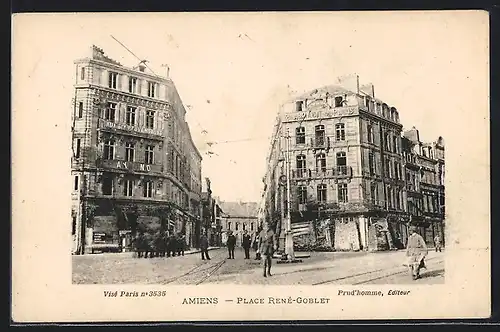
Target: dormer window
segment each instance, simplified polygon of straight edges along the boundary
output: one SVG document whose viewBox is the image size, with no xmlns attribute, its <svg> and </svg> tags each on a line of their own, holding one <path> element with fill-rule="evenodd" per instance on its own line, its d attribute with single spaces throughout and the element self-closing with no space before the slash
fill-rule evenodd
<svg viewBox="0 0 500 332">
<path fill-rule="evenodd" d="M 303 111 L 303 101 L 297 101 L 296 104 L 296 111 L 299 112 Z"/>
<path fill-rule="evenodd" d="M 341 107 L 343 106 L 343 102 L 344 100 L 342 96 L 337 96 L 339 97 L 335 97 L 335 107 Z"/>
</svg>

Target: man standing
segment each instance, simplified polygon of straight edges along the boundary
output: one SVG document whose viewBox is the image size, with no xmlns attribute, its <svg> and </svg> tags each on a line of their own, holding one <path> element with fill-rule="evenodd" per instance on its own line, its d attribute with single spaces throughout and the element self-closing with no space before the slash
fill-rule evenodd
<svg viewBox="0 0 500 332">
<path fill-rule="evenodd" d="M 233 234 L 232 231 L 229 231 L 229 235 L 227 240 L 227 244 L 229 255 L 228 259 L 234 259 L 234 251 L 236 243 L 236 238 Z"/>
<path fill-rule="evenodd" d="M 185 235 L 181 233 L 179 233 L 178 238 L 178 249 L 177 247 L 178 252 L 178 256 L 184 256 L 185 246 L 186 248 L 186 242 Z"/>
<path fill-rule="evenodd" d="M 435 251 L 438 252 L 438 251 L 441 252 L 442 250 L 441 239 L 438 233 L 434 239 L 435 247 Z"/>
<path fill-rule="evenodd" d="M 205 260 L 205 256 L 207 260 L 211 260 L 210 259 L 208 252 L 208 239 L 204 231 L 200 239 L 200 244 L 201 254 L 202 260 Z"/>
<path fill-rule="evenodd" d="M 263 277 L 272 276 L 271 273 L 272 257 L 274 252 L 277 248 L 277 244 L 274 231 L 272 229 L 270 223 L 265 227 L 263 228 L 259 235 L 259 245 L 260 243 L 259 251 L 262 257 L 264 269 L 263 273 Z"/>
<path fill-rule="evenodd" d="M 245 230 L 243 235 L 242 242 L 242 246 L 244 249 L 245 255 L 245 259 L 250 259 L 250 254 L 251 238 L 247 231 L 248 230 Z"/>
<path fill-rule="evenodd" d="M 424 259 L 428 253 L 428 249 L 422 236 L 417 233 L 417 228 L 411 225 L 410 230 L 411 235 L 408 238 L 406 254 L 408 258 L 408 265 L 411 270 L 413 280 L 420 278 L 420 269 L 425 267 Z"/>
</svg>

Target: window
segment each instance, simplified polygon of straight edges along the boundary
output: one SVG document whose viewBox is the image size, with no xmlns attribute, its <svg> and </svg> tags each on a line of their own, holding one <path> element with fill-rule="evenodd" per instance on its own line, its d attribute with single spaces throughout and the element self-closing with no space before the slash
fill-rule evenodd
<svg viewBox="0 0 500 332">
<path fill-rule="evenodd" d="M 124 196 L 133 196 L 134 182 L 133 180 L 126 180 L 124 184 Z"/>
<path fill-rule="evenodd" d="M 381 112 L 381 104 L 377 103 L 376 106 L 376 111 L 379 115 Z"/>
<path fill-rule="evenodd" d="M 81 150 L 81 140 L 82 139 L 78 138 L 76 140 L 76 149 L 75 156 L 76 158 L 80 158 Z"/>
<path fill-rule="evenodd" d="M 129 142 L 127 142 L 125 148 L 125 154 L 126 152 L 125 158 L 127 162 L 132 162 L 134 161 L 135 147 L 133 143 Z"/>
<path fill-rule="evenodd" d="M 104 119 L 109 121 L 114 122 L 115 120 L 116 106 L 118 105 L 115 103 L 110 103 L 112 102 L 108 103 L 106 108 L 105 110 Z"/>
<path fill-rule="evenodd" d="M 374 136 L 373 128 L 372 124 L 368 124 L 367 127 L 367 141 L 370 143 L 374 143 L 374 138 L 373 134 Z"/>
<path fill-rule="evenodd" d="M 392 208 L 392 191 L 390 187 L 387 187 L 386 192 L 386 200 L 387 208 Z"/>
<path fill-rule="evenodd" d="M 373 152 L 370 152 L 368 157 L 369 165 L 369 169 L 370 175 L 374 175 L 375 173 L 375 167 L 374 156 Z"/>
<path fill-rule="evenodd" d="M 228 230 L 231 230 L 231 222 L 228 222 L 227 225 Z"/>
<path fill-rule="evenodd" d="M 303 101 L 297 101 L 296 104 L 296 110 L 297 112 L 301 112 L 303 109 Z"/>
<path fill-rule="evenodd" d="M 156 83 L 152 82 L 148 82 L 148 97 L 154 98 L 155 96 L 156 98 Z"/>
<path fill-rule="evenodd" d="M 136 112 L 136 107 L 133 107 L 129 106 L 128 108 L 127 106 L 126 117 L 126 124 L 131 126 L 135 126 Z"/>
<path fill-rule="evenodd" d="M 369 109 L 370 102 L 370 98 L 369 97 L 365 97 L 365 107 Z"/>
<path fill-rule="evenodd" d="M 113 72 L 109 72 L 108 77 L 108 87 L 113 89 L 117 89 L 117 86 L 118 74 Z"/>
<path fill-rule="evenodd" d="M 316 155 L 316 170 L 319 171 L 326 172 L 326 157 L 324 153 L 320 153 Z"/>
<path fill-rule="evenodd" d="M 301 204 L 305 204 L 307 201 L 307 187 L 302 185 L 300 187 L 299 185 L 297 189 L 298 191 L 298 203 Z"/>
<path fill-rule="evenodd" d="M 424 157 L 427 157 L 427 153 L 426 149 L 422 149 L 422 153 Z"/>
<path fill-rule="evenodd" d="M 335 97 L 335 107 L 342 107 L 343 105 L 343 97 L 341 96 L 337 96 L 339 97 Z"/>
<path fill-rule="evenodd" d="M 85 67 L 81 67 L 80 74 L 81 80 L 84 80 L 85 78 Z"/>
<path fill-rule="evenodd" d="M 145 181 L 143 187 L 143 196 L 149 198 L 153 197 L 153 188 L 154 184 L 153 181 Z"/>
<path fill-rule="evenodd" d="M 154 129 L 154 124 L 155 112 L 150 110 L 149 109 L 146 113 L 146 128 L 150 129 Z"/>
<path fill-rule="evenodd" d="M 370 186 L 370 190 L 371 200 L 373 204 L 376 204 L 377 202 L 377 184 L 376 182 L 372 182 Z"/>
<path fill-rule="evenodd" d="M 103 195 L 112 195 L 113 191 L 113 177 L 109 174 L 104 174 L 102 180 L 102 191 Z"/>
<path fill-rule="evenodd" d="M 325 144 L 325 129 L 324 125 L 317 125 L 315 128 L 315 146 L 324 146 Z"/>
<path fill-rule="evenodd" d="M 336 133 L 336 141 L 344 141 L 345 139 L 345 126 L 343 123 L 339 123 L 335 125 Z"/>
<path fill-rule="evenodd" d="M 306 139 L 305 138 L 305 128 L 303 127 L 300 127 L 296 128 L 296 144 L 305 144 Z"/>
<path fill-rule="evenodd" d="M 384 136 L 385 137 L 384 142 L 385 140 L 385 149 L 388 151 L 390 151 L 390 134 L 386 132 Z"/>
<path fill-rule="evenodd" d="M 320 202 L 326 202 L 327 200 L 327 188 L 326 184 L 319 184 L 317 187 L 317 200 Z"/>
<path fill-rule="evenodd" d="M 396 204 L 396 208 L 398 209 L 402 208 L 401 207 L 400 203 L 401 205 L 400 197 L 401 193 L 398 189 L 398 191 L 395 191 Z"/>
<path fill-rule="evenodd" d="M 148 164 L 153 164 L 154 162 L 154 146 L 152 145 L 147 145 L 145 149 L 145 163 Z"/>
<path fill-rule="evenodd" d="M 398 138 L 397 136 L 393 136 L 393 152 L 397 152 L 396 153 L 398 152 Z"/>
<path fill-rule="evenodd" d="M 348 201 L 348 195 L 347 184 L 345 183 L 341 183 L 337 185 L 338 197 L 338 202 L 343 203 L 349 202 Z"/>
<path fill-rule="evenodd" d="M 128 89 L 129 93 L 137 93 L 137 78 L 133 77 L 129 77 L 129 84 Z"/>
<path fill-rule="evenodd" d="M 235 230 L 238 231 L 239 229 L 239 224 L 237 221 L 235 225 Z"/>
<path fill-rule="evenodd" d="M 73 236 L 76 232 L 76 227 L 77 219 L 76 215 L 73 215 L 72 218 L 72 234 Z"/>
<path fill-rule="evenodd" d="M 83 116 L 83 102 L 79 102 L 78 113 L 78 118 L 82 118 Z"/>
<path fill-rule="evenodd" d="M 305 176 L 306 163 L 306 159 L 305 155 L 298 155 L 296 158 L 296 163 L 298 175 L 300 177 Z"/>
<path fill-rule="evenodd" d="M 75 191 L 78 190 L 79 186 L 79 177 L 78 175 L 74 177 L 74 189 Z"/>
<path fill-rule="evenodd" d="M 346 175 L 347 173 L 347 166 L 346 153 L 344 152 L 338 152 L 336 155 L 336 159 L 337 173 L 340 175 Z"/>
<path fill-rule="evenodd" d="M 103 158 L 106 160 L 110 160 L 114 159 L 115 143 L 113 140 L 106 140 L 104 143 L 104 144 Z"/>
<path fill-rule="evenodd" d="M 385 175 L 388 179 L 389 178 L 391 177 L 390 164 L 390 160 L 391 159 L 387 158 L 385 160 Z"/>
<path fill-rule="evenodd" d="M 254 229 L 254 225 L 253 221 L 250 225 L 250 230 L 253 231 Z"/>
</svg>

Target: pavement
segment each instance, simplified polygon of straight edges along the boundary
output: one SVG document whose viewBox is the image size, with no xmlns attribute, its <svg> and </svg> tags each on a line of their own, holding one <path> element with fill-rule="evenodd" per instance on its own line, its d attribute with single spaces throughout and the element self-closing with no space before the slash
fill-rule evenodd
<svg viewBox="0 0 500 332">
<path fill-rule="evenodd" d="M 226 248 L 211 248 L 210 253 L 211 260 L 201 261 L 201 255 L 192 255 L 201 251 L 193 250 L 183 256 L 164 258 L 134 258 L 133 253 L 101 254 L 72 256 L 73 270 L 73 283 L 84 284 L 195 284 L 236 284 L 247 285 L 258 284 L 285 285 L 374 284 L 437 284 L 444 283 L 444 252 L 430 251 L 426 261 L 427 269 L 422 271 L 420 280 L 413 281 L 407 269 L 401 264 L 405 259 L 405 250 L 372 253 L 362 252 L 297 252 L 297 256 L 304 256 L 301 263 L 277 264 L 277 259 L 273 260 L 272 277 L 264 278 L 262 274 L 262 266 L 260 261 L 254 259 L 256 254 L 252 251 L 250 260 L 245 260 L 242 248 L 235 249 L 235 259 L 229 259 Z"/>
</svg>

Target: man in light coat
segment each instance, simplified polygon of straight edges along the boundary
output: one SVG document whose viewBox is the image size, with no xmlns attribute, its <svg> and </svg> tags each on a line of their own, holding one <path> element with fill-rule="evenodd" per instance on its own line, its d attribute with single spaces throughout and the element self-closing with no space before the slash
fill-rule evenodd
<svg viewBox="0 0 500 332">
<path fill-rule="evenodd" d="M 408 266 L 410 269 L 412 274 L 413 280 L 420 278 L 420 269 L 425 267 L 424 258 L 428 255 L 428 250 L 424 240 L 422 236 L 417 233 L 417 228 L 414 226 L 410 226 L 410 234 L 411 234 L 408 238 L 406 253 L 408 260 Z"/>
</svg>

